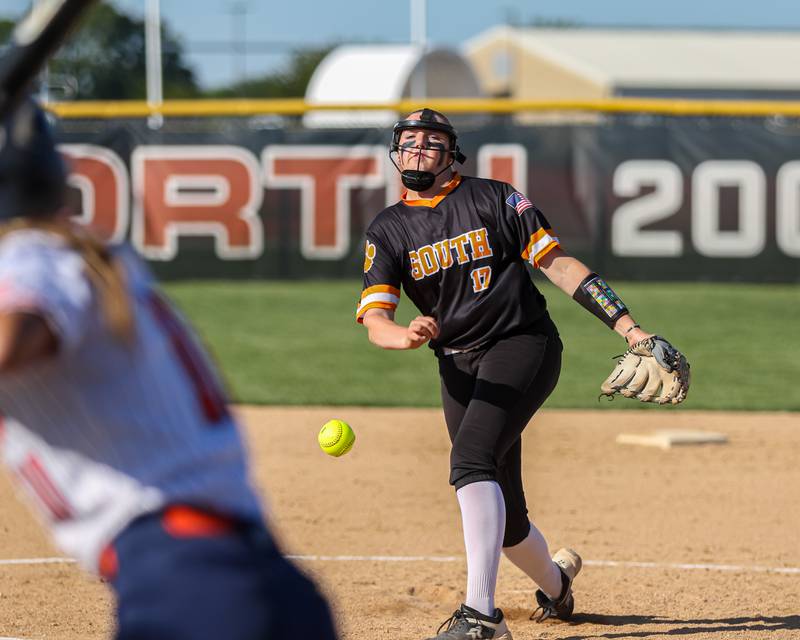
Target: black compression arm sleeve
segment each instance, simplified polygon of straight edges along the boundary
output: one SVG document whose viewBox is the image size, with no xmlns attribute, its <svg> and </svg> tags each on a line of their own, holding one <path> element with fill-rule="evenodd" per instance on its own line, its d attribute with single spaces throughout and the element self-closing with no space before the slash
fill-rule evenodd
<svg viewBox="0 0 800 640">
<path fill-rule="evenodd" d="M 596 316 L 612 329 L 618 318 L 629 313 L 628 309 L 619 297 L 603 279 L 597 273 L 591 273 L 582 281 L 573 294 L 572 298 Z"/>
</svg>

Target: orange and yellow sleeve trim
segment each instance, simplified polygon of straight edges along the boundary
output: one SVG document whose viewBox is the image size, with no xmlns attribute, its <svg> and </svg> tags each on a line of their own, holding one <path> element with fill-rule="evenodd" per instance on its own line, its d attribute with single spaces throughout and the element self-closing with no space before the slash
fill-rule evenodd
<svg viewBox="0 0 800 640">
<path fill-rule="evenodd" d="M 532 235 L 526 248 L 521 254 L 524 259 L 529 261 L 534 267 L 538 268 L 541 259 L 554 248 L 560 246 L 557 237 L 553 235 L 552 229 L 539 229 Z"/>
<path fill-rule="evenodd" d="M 408 192 L 407 191 L 403 193 L 402 198 L 403 203 L 409 206 L 417 206 L 434 208 L 450 193 L 461 183 L 461 177 L 457 172 L 452 179 L 447 183 L 443 187 L 439 194 L 430 199 L 418 199 L 410 200 L 406 198 Z"/>
<path fill-rule="evenodd" d="M 369 309 L 376 308 L 386 309 L 392 311 L 396 308 L 399 303 L 400 293 L 399 289 L 390 285 L 374 285 L 363 290 L 356 314 L 356 319 L 359 323 L 363 322 L 363 316 Z"/>
</svg>

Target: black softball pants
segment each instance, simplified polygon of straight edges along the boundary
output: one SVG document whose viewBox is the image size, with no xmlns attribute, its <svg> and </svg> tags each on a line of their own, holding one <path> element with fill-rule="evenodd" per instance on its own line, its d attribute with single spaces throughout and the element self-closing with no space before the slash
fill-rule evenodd
<svg viewBox="0 0 800 640">
<path fill-rule="evenodd" d="M 450 484 L 458 489 L 470 483 L 489 480 L 497 481 L 502 490 L 506 509 L 506 525 L 503 546 L 513 546 L 524 540 L 530 530 L 521 474 L 521 435 L 531 418 L 555 388 L 560 373 L 562 346 L 557 330 L 548 314 L 517 333 L 504 336 L 477 350 L 449 355 L 438 354 L 444 415 L 452 444 L 450 464 Z"/>
</svg>

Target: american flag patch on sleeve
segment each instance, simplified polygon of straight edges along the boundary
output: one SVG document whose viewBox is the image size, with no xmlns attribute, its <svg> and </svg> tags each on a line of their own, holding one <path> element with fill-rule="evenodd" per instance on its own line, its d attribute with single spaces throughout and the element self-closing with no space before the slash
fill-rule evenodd
<svg viewBox="0 0 800 640">
<path fill-rule="evenodd" d="M 531 202 L 520 192 L 514 192 L 507 198 L 506 203 L 515 209 L 518 215 L 521 215 L 524 211 L 533 206 Z"/>
</svg>

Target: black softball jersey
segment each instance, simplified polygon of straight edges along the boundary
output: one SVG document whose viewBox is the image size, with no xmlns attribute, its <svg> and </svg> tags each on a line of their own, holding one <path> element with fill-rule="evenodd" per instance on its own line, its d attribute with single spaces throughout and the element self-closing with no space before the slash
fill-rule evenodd
<svg viewBox="0 0 800 640">
<path fill-rule="evenodd" d="M 399 303 L 401 286 L 421 314 L 434 317 L 439 324 L 440 336 L 429 344 L 434 349 L 472 350 L 493 339 L 530 325 L 545 313 L 546 303 L 527 272 L 525 260 L 537 268 L 543 256 L 560 244 L 545 217 L 525 196 L 504 182 L 457 175 L 432 199 L 409 200 L 405 198 L 380 212 L 369 226 L 366 235 L 363 288 L 356 315 L 360 323 L 368 309 L 381 308 L 394 311 Z"/>
</svg>

